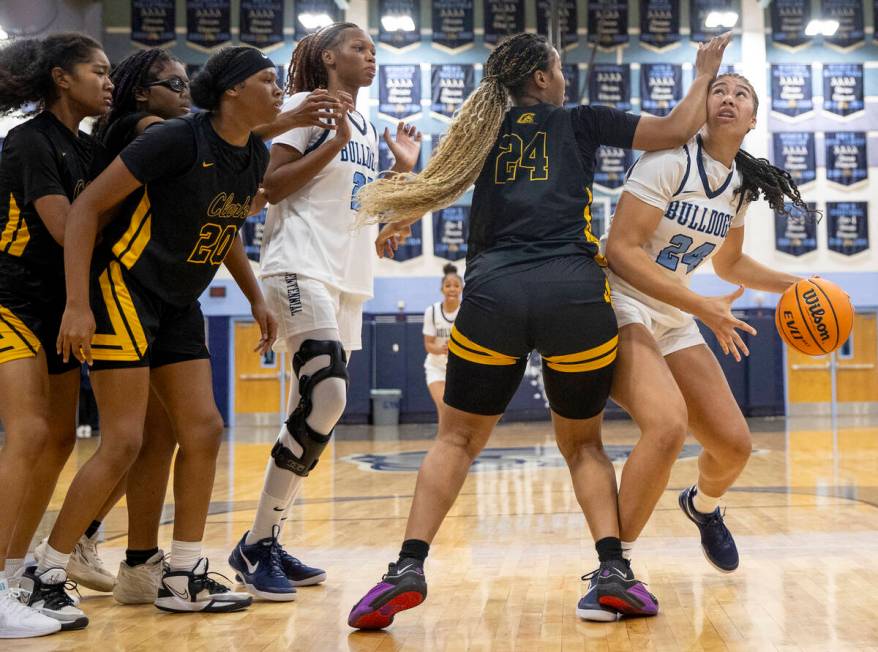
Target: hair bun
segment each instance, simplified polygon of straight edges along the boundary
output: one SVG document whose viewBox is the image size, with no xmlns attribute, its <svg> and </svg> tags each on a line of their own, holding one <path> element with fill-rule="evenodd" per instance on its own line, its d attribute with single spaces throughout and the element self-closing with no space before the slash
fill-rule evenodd
<svg viewBox="0 0 878 652">
<path fill-rule="evenodd" d="M 443 274 L 446 275 L 453 274 L 457 274 L 458 270 L 456 266 L 452 263 L 448 263 L 443 266 Z"/>
</svg>

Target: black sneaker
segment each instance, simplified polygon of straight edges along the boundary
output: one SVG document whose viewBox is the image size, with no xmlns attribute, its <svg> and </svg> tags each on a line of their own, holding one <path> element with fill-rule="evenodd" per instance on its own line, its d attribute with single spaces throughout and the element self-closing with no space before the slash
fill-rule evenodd
<svg viewBox="0 0 878 652">
<path fill-rule="evenodd" d="M 659 610 L 658 601 L 634 575 L 628 562 L 623 560 L 603 561 L 597 569 L 582 577 L 583 581 L 590 581 L 589 590 L 578 603 L 577 614 L 586 620 L 610 621 L 609 611 L 626 616 L 655 616 Z"/>
<path fill-rule="evenodd" d="M 348 620 L 350 626 L 359 629 L 383 629 L 391 624 L 396 613 L 415 607 L 423 602 L 427 594 L 427 587 L 422 562 L 412 559 L 404 559 L 397 563 L 390 563 L 387 572 L 379 583 L 370 590 L 351 610 Z"/>
<path fill-rule="evenodd" d="M 20 601 L 44 615 L 59 620 L 63 631 L 83 629 L 87 626 L 89 621 L 85 614 L 76 605 L 75 601 L 66 591 L 76 589 L 76 583 L 68 581 L 65 569 L 58 567 L 50 568 L 38 575 L 36 566 L 28 567 L 20 579 L 18 591 Z"/>
<path fill-rule="evenodd" d="M 157 596 L 154 605 L 160 609 L 173 612 L 228 612 L 246 609 L 252 602 L 252 597 L 247 593 L 231 591 L 228 587 L 209 576 L 214 575 L 228 579 L 217 573 L 208 574 L 208 560 L 202 557 L 191 571 L 171 571 L 169 567 L 165 566 Z"/>
<path fill-rule="evenodd" d="M 735 542 L 730 532 L 724 523 L 723 514 L 718 507 L 708 515 L 698 511 L 694 507 L 692 498 L 696 491 L 696 487 L 692 486 L 682 491 L 679 497 L 679 505 L 684 514 L 699 528 L 703 552 L 708 562 L 721 572 L 730 573 L 737 569 L 739 562 L 739 557 Z"/>
</svg>

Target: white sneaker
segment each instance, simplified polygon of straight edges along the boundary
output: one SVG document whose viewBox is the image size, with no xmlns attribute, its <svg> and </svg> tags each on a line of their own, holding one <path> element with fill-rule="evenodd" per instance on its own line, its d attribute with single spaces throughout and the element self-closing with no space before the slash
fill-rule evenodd
<svg viewBox="0 0 878 652">
<path fill-rule="evenodd" d="M 102 592 L 108 592 L 112 591 L 116 581 L 115 576 L 107 570 L 98 554 L 97 533 L 90 538 L 83 535 L 76 544 L 72 552 L 66 569 L 71 579 L 88 588 Z M 34 550 L 35 559 L 39 562 L 44 555 L 48 539 L 44 539 Z"/>
<path fill-rule="evenodd" d="M 0 592 L 0 639 L 27 638 L 48 635 L 61 630 L 61 623 L 57 620 L 44 615 L 20 603 L 17 596 L 17 591 L 8 589 Z"/>
<path fill-rule="evenodd" d="M 160 550 L 144 563 L 136 566 L 129 566 L 125 560 L 121 561 L 113 593 L 114 599 L 123 604 L 136 604 L 155 603 L 162 576 L 162 562 L 164 553 Z"/>
<path fill-rule="evenodd" d="M 232 592 L 229 588 L 208 576 L 208 560 L 202 557 L 191 571 L 171 571 L 168 565 L 164 567 L 161 582 L 154 605 L 162 610 L 176 612 L 228 612 L 246 609 L 252 602 L 252 596 L 244 592 Z M 228 580 L 218 573 L 211 573 Z"/>
<path fill-rule="evenodd" d="M 18 592 L 20 602 L 37 611 L 60 622 L 62 631 L 80 629 L 87 627 L 88 619 L 82 611 L 74 604 L 73 600 L 66 592 L 65 588 L 75 588 L 75 583 L 68 583 L 65 570 L 57 567 L 48 569 L 38 575 L 36 567 L 29 567 L 20 579 Z"/>
</svg>

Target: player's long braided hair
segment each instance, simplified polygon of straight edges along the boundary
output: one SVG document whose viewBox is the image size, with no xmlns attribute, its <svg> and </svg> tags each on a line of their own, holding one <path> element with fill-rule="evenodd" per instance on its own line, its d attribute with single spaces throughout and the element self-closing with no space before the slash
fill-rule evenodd
<svg viewBox="0 0 878 652">
<path fill-rule="evenodd" d="M 102 139 L 109 127 L 121 117 L 137 111 L 137 101 L 135 97 L 136 90 L 148 82 L 153 81 L 168 63 L 178 60 L 165 50 L 158 48 L 145 49 L 125 58 L 114 68 L 111 74 L 111 79 L 114 85 L 112 108 L 108 115 L 99 122 L 96 133 L 98 137 Z"/>
<path fill-rule="evenodd" d="M 292 54 L 289 66 L 287 83 L 284 90 L 289 96 L 299 92 L 308 92 L 321 88 L 328 88 L 329 76 L 322 59 L 323 52 L 337 46 L 342 40 L 344 31 L 348 29 L 360 29 L 358 25 L 348 22 L 335 22 L 303 38 L 297 45 Z"/>
<path fill-rule="evenodd" d="M 43 39 L 32 39 L 16 40 L 0 48 L 0 115 L 10 113 L 29 103 L 37 102 L 42 110 L 59 97 L 52 75 L 53 68 L 59 67 L 70 73 L 76 64 L 88 62 L 94 50 L 102 50 L 101 45 L 89 36 L 73 32 L 64 32 L 50 35 Z"/>
<path fill-rule="evenodd" d="M 418 174 L 400 174 L 368 184 L 358 193 L 363 223 L 392 223 L 416 219 L 428 212 L 450 205 L 476 180 L 487 156 L 493 147 L 512 96 L 521 95 L 527 82 L 535 71 L 548 69 L 551 59 L 551 47 L 545 38 L 534 34 L 522 33 L 513 36 L 501 43 L 490 55 L 484 67 L 484 76 L 478 87 L 466 100 L 456 114 L 438 148 L 423 171 Z"/>
<path fill-rule="evenodd" d="M 790 199 L 793 205 L 806 215 L 815 214 L 819 215 L 819 211 L 811 210 L 802 198 L 796 183 L 788 172 L 771 164 L 767 159 L 755 157 L 740 148 L 735 157 L 735 162 L 742 178 L 742 184 L 734 193 L 739 196 L 738 211 L 745 202 L 756 201 L 762 195 L 772 209 L 780 213 L 785 213 L 785 197 Z M 759 100 L 754 88 L 744 76 L 736 73 L 726 73 L 718 76 L 714 82 L 724 78 L 732 78 L 745 84 L 750 90 L 754 105 L 754 116 L 758 110 Z"/>
</svg>

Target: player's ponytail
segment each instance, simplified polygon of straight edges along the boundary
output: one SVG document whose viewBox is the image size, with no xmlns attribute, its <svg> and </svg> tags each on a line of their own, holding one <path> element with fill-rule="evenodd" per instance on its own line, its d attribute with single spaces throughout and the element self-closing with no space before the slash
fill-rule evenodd
<svg viewBox="0 0 878 652">
<path fill-rule="evenodd" d="M 768 160 L 755 157 L 742 149 L 737 152 L 735 159 L 735 164 L 742 177 L 742 185 L 734 192 L 740 195 L 738 202 L 738 210 L 742 208 L 743 203 L 758 200 L 761 194 L 766 200 L 771 208 L 778 213 L 787 213 L 785 206 L 785 198 L 789 198 L 794 206 L 807 215 L 819 216 L 820 212 L 809 208 L 802 197 L 796 183 L 788 172 L 771 164 Z"/>
<path fill-rule="evenodd" d="M 0 48 L 0 115 L 10 113 L 30 103 L 38 103 L 42 109 L 59 98 L 52 74 L 52 69 L 59 67 L 68 72 L 72 72 L 74 65 L 90 61 L 94 50 L 102 50 L 101 45 L 89 36 L 73 32 L 65 32 L 50 35 L 43 39 L 32 39 L 16 40 Z"/>
<path fill-rule="evenodd" d="M 348 29 L 360 29 L 358 25 L 348 22 L 337 22 L 326 26 L 300 40 L 293 51 L 288 69 L 288 76 L 285 91 L 289 96 L 299 92 L 310 92 L 320 88 L 327 89 L 329 81 L 329 76 L 322 59 L 323 52 L 335 48 L 341 43 L 344 31 Z"/>
<path fill-rule="evenodd" d="M 545 38 L 534 34 L 516 34 L 500 44 L 489 57 L 484 68 L 484 76 L 478 87 L 466 100 L 456 114 L 428 165 L 418 174 L 402 174 L 380 179 L 363 187 L 358 194 L 362 222 L 367 223 L 412 221 L 429 212 L 449 205 L 464 193 L 476 180 L 494 144 L 512 95 L 520 95 L 535 70 L 547 70 L 551 61 L 551 48 Z"/>
</svg>

